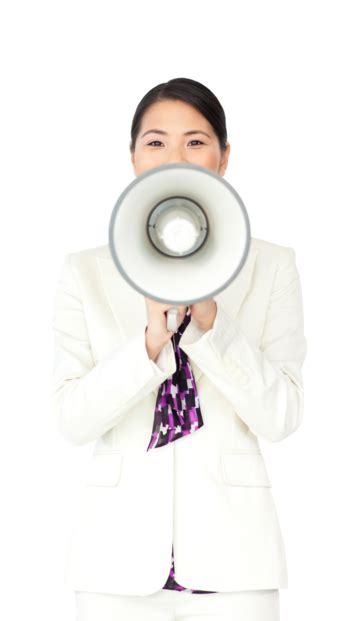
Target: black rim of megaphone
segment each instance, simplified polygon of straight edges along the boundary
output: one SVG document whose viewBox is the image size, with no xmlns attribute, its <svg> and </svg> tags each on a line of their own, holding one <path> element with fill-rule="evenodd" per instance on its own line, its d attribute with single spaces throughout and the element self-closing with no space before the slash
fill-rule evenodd
<svg viewBox="0 0 360 621">
<path fill-rule="evenodd" d="M 123 269 L 119 261 L 115 251 L 114 234 L 115 221 L 117 213 L 125 197 L 132 189 L 136 185 L 144 178 L 168 169 L 185 169 L 190 170 L 195 169 L 210 176 L 214 177 L 226 186 L 235 197 L 244 215 L 246 230 L 246 240 L 245 251 L 241 260 L 231 276 L 227 279 L 223 285 L 211 292 L 210 296 L 215 296 L 226 288 L 235 278 L 246 261 L 250 247 L 251 237 L 250 223 L 247 211 L 241 197 L 231 184 L 220 175 L 206 168 L 196 164 L 180 163 L 173 163 L 169 164 L 165 164 L 146 170 L 129 183 L 120 195 L 115 204 L 111 215 L 108 234 L 109 240 L 109 246 L 112 258 L 117 268 L 126 281 L 136 290 L 141 294 L 146 297 L 165 304 L 182 305 L 190 305 L 204 300 L 209 299 L 209 295 L 198 297 L 188 300 L 170 300 L 156 296 L 138 286 L 127 274 Z"/>
</svg>

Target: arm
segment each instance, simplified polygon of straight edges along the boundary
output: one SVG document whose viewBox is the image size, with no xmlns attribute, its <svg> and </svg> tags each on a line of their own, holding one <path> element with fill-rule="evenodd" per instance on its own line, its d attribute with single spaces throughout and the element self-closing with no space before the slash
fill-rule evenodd
<svg viewBox="0 0 360 621">
<path fill-rule="evenodd" d="M 80 445 L 95 440 L 123 419 L 135 404 L 145 397 L 175 371 L 176 363 L 171 341 L 162 349 L 156 363 L 148 355 L 145 337 L 145 327 L 135 336 L 120 346 L 116 347 L 96 365 L 93 358 L 83 309 L 75 276 L 72 269 L 70 254 L 66 256 L 56 291 L 53 321 L 55 351 L 51 400 L 53 411 L 58 421 L 59 431 L 71 444 Z"/>
<path fill-rule="evenodd" d="M 298 428 L 302 420 L 304 403 L 301 368 L 306 355 L 307 346 L 304 331 L 303 309 L 301 287 L 293 249 L 287 247 L 285 257 L 278 266 L 268 309 L 260 348 L 251 343 L 239 326 L 238 321 L 229 317 L 219 303 L 213 327 L 209 330 L 196 342 L 182 347 L 234 407 L 235 411 L 253 433 L 274 442 L 284 439 Z"/>
</svg>

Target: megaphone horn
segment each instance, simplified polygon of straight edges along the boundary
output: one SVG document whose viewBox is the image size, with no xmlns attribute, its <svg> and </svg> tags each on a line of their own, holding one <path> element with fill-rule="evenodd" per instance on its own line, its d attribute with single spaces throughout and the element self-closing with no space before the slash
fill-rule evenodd
<svg viewBox="0 0 360 621">
<path fill-rule="evenodd" d="M 178 327 L 178 310 L 175 305 L 189 305 L 212 297 L 227 287 L 240 271 L 247 258 L 251 239 L 249 218 L 242 200 L 234 188 L 217 173 L 195 164 L 176 163 L 162 165 L 145 171 L 134 179 L 121 193 L 112 211 L 109 228 L 109 246 L 116 268 L 132 287 L 144 296 L 159 302 L 174 305 L 167 313 L 167 329 L 174 333 Z"/>
</svg>

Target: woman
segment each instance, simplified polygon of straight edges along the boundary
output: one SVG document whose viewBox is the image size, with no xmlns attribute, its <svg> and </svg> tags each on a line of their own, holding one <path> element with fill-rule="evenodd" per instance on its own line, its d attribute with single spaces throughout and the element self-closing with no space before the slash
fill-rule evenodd
<svg viewBox="0 0 360 621">
<path fill-rule="evenodd" d="M 65 582 L 75 591 L 79 620 L 216 618 L 267 621 L 279 621 L 279 588 L 287 588 L 286 557 L 267 470 L 259 447 L 258 436 L 274 442 L 285 438 L 299 427 L 303 414 L 303 386 L 301 368 L 306 355 L 301 288 L 293 249 L 251 237 L 249 255 L 239 275 L 220 295 L 187 307 L 179 305 L 180 321 L 176 334 L 166 330 L 166 312 L 171 306 L 142 297 L 121 277 L 112 260 L 108 244 L 66 256 L 56 294 L 54 320 L 55 348 L 53 403 L 61 434 L 75 446 L 96 440 L 69 552 Z M 152 88 L 139 103 L 132 122 L 130 152 L 135 174 L 166 163 L 186 162 L 202 166 L 224 176 L 230 151 L 223 108 L 213 93 L 201 83 L 180 77 Z"/>
</svg>

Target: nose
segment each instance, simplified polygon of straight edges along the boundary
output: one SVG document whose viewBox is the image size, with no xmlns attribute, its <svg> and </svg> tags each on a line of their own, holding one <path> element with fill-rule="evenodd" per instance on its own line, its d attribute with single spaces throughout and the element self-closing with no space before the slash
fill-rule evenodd
<svg viewBox="0 0 360 621">
<path fill-rule="evenodd" d="M 169 154 L 169 155 L 167 159 L 167 163 L 186 163 L 187 159 L 183 154 L 182 150 L 174 148 Z"/>
<path fill-rule="evenodd" d="M 182 157 L 170 157 L 167 159 L 167 163 L 187 163 L 188 160 L 186 158 Z"/>
</svg>

